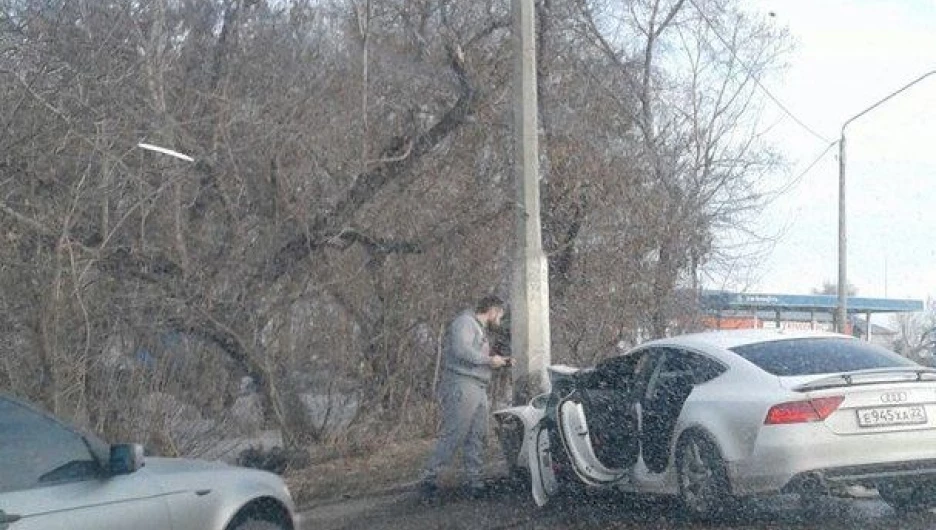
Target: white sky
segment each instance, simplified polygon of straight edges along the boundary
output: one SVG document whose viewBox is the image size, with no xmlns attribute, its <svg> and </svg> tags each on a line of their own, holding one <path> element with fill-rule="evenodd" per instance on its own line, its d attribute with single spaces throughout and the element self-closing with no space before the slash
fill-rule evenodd
<svg viewBox="0 0 936 530">
<path fill-rule="evenodd" d="M 936 294 L 936 73 L 852 123 L 846 129 L 848 281 L 858 288 L 858 296 L 925 299 Z M 747 0 L 754 10 L 776 13 L 772 20 L 788 27 L 797 46 L 788 58 L 789 68 L 781 78 L 765 80 L 764 84 L 797 118 L 831 142 L 838 138 L 843 123 L 890 93 L 936 67 L 936 0 Z M 760 232 L 773 232 L 787 227 L 780 241 L 758 271 L 758 280 L 747 288 L 753 292 L 807 294 L 827 281 L 837 283 L 838 201 L 838 149 L 836 145 L 791 191 L 769 205 L 761 220 Z M 766 123 L 780 122 L 769 134 L 787 157 L 790 168 L 774 177 L 782 184 L 800 176 L 828 145 L 785 116 L 776 106 L 770 105 Z"/>
</svg>

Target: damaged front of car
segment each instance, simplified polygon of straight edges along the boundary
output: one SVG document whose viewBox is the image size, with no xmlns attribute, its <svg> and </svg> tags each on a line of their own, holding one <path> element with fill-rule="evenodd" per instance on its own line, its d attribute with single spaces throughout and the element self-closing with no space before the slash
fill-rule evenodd
<svg viewBox="0 0 936 530">
<path fill-rule="evenodd" d="M 551 391 L 537 395 L 528 404 L 500 409 L 493 412 L 495 423 L 495 431 L 501 446 L 511 480 L 519 484 L 532 484 L 532 495 L 537 505 L 545 505 L 549 496 L 557 489 L 557 480 L 553 473 L 555 466 L 552 462 L 538 463 L 537 458 L 549 458 L 550 453 L 537 448 L 538 444 L 549 444 L 548 437 L 551 431 L 543 426 L 550 421 L 549 406 L 556 393 L 568 387 L 574 375 L 580 371 L 578 368 L 562 365 L 552 365 L 547 368 Z"/>
</svg>

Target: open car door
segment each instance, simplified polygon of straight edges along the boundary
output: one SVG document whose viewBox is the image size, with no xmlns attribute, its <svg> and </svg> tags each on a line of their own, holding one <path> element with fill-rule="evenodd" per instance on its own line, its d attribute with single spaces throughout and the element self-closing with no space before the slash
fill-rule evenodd
<svg viewBox="0 0 936 530">
<path fill-rule="evenodd" d="M 537 504 L 542 506 L 559 490 L 564 480 L 574 480 L 585 484 L 599 486 L 624 480 L 637 462 L 640 454 L 641 410 L 640 398 L 653 363 L 659 360 L 651 349 L 608 359 L 592 369 L 578 371 L 556 384 L 554 379 L 553 393 L 544 419 L 534 432 L 534 451 L 530 451 L 530 467 L 533 478 L 533 494 Z"/>
<path fill-rule="evenodd" d="M 640 452 L 641 413 L 638 389 L 641 375 L 646 371 L 652 356 L 643 350 L 605 360 L 592 370 L 580 373 L 576 380 L 575 389 L 557 406 L 557 422 L 562 442 L 573 470 L 582 482 L 592 485 L 604 485 L 620 481 L 626 477 L 638 460 Z"/>
<path fill-rule="evenodd" d="M 545 416 L 531 429 L 530 448 L 527 452 L 528 462 L 532 485 L 532 495 L 536 504 L 541 507 L 546 505 L 560 490 L 562 475 L 566 474 L 560 468 L 567 462 L 562 445 L 558 437 L 555 410 L 562 396 L 567 396 L 574 387 L 580 370 L 576 368 L 560 365 L 554 365 L 547 368 L 552 390 L 550 394 L 545 395 Z"/>
<path fill-rule="evenodd" d="M 552 459 L 553 451 L 550 441 L 551 433 L 545 422 L 540 421 L 533 429 L 531 441 L 533 442 L 532 450 L 528 451 L 528 461 L 532 485 L 532 495 L 535 503 L 540 507 L 545 506 L 551 498 L 559 492 L 559 485 Z"/>
</svg>

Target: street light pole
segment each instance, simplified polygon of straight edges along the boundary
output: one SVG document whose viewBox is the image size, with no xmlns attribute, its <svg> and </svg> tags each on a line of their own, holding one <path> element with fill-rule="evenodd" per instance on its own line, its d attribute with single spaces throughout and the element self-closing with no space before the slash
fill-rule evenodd
<svg viewBox="0 0 936 530">
<path fill-rule="evenodd" d="M 837 291 L 838 299 L 835 322 L 836 331 L 843 334 L 846 330 L 847 300 L 847 242 L 846 219 L 846 187 L 845 168 L 846 144 L 843 125 L 839 142 L 839 188 L 838 221 L 838 280 Z"/>
<path fill-rule="evenodd" d="M 847 308 L 847 250 L 846 217 L 846 146 L 845 129 L 852 122 L 928 77 L 936 73 L 936 70 L 931 70 L 916 78 L 845 121 L 841 128 L 839 143 L 839 203 L 838 244 L 838 281 L 837 290 L 838 300 L 836 314 L 836 332 L 846 332 Z"/>
</svg>

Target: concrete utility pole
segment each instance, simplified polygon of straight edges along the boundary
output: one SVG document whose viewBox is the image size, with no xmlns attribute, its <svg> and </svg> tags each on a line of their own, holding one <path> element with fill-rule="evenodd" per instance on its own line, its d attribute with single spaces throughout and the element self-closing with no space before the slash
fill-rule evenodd
<svg viewBox="0 0 936 530">
<path fill-rule="evenodd" d="M 547 262 L 542 249 L 540 214 L 535 36 L 535 19 L 534 0 L 513 0 L 515 56 L 514 89 L 514 139 L 515 177 L 517 196 L 515 252 L 512 275 L 511 302 L 511 348 L 517 364 L 513 372 L 514 403 L 525 403 L 533 396 L 550 388 L 546 368 L 550 363 L 550 342 Z"/>
</svg>

